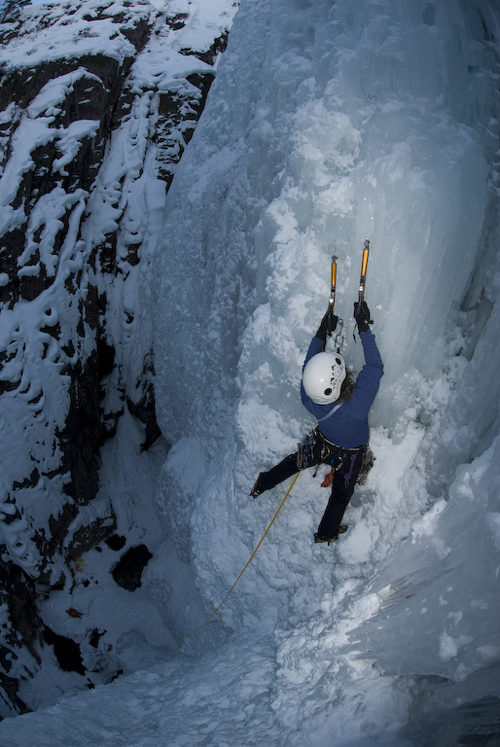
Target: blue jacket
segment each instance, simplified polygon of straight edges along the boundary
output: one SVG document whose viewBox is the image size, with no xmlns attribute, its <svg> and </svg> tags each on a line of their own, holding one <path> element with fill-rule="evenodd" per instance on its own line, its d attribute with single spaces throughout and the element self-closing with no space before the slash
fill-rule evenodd
<svg viewBox="0 0 500 747">
<path fill-rule="evenodd" d="M 344 402 L 336 412 L 326 419 L 319 423 L 320 430 L 328 440 L 345 448 L 354 448 L 368 443 L 369 436 L 368 413 L 373 403 L 379 387 L 380 380 L 383 374 L 383 364 L 372 332 L 369 330 L 360 335 L 363 347 L 365 359 L 365 364 L 357 377 L 352 397 Z M 323 405 L 316 404 L 306 394 L 301 383 L 301 396 L 302 402 L 307 409 L 318 421 L 326 416 L 339 402 Z M 304 362 L 304 366 L 315 354 L 324 350 L 324 343 L 320 338 L 314 337 L 310 345 Z"/>
</svg>

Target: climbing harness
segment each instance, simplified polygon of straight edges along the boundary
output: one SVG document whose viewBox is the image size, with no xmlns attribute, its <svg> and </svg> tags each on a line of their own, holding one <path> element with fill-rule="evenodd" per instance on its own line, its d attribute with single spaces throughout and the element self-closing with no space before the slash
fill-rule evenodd
<svg viewBox="0 0 500 747">
<path fill-rule="evenodd" d="M 299 476 L 300 471 L 296 473 L 296 474 L 292 482 L 279 506 L 264 533 L 249 559 L 234 583 L 220 604 L 203 624 L 181 638 L 178 644 L 179 648 L 184 639 L 185 639 L 198 631 L 210 622 L 223 605 L 233 590 L 247 568 L 254 557 L 267 534 L 295 484 Z"/>
<path fill-rule="evenodd" d="M 326 464 L 331 465 L 331 472 L 327 474 L 321 487 L 329 487 L 334 479 L 335 470 L 340 468 L 346 461 L 349 467 L 344 477 L 347 485 L 351 479 L 355 461 L 359 453 L 362 452 L 362 461 L 360 471 L 356 480 L 358 484 L 363 485 L 366 481 L 368 473 L 373 465 L 374 461 L 373 453 L 367 445 L 351 448 L 345 448 L 328 440 L 317 426 L 314 430 L 306 436 L 303 442 L 298 444 L 297 451 L 297 469 L 301 471 L 310 467 Z"/>
<path fill-rule="evenodd" d="M 340 460 L 342 462 L 351 455 L 356 456 L 361 450 L 366 448 L 365 445 L 353 448 L 349 448 L 343 447 L 329 440 L 321 431 L 317 425 L 313 432 L 320 445 L 319 459 L 324 463 L 329 463 L 333 464 L 336 459 Z"/>
<path fill-rule="evenodd" d="M 356 479 L 356 483 L 363 486 L 366 482 L 368 474 L 374 464 L 375 458 L 371 449 L 367 445 L 363 451 L 361 466 Z M 332 466 L 331 471 L 327 473 L 320 487 L 326 488 L 330 487 L 335 477 L 335 466 Z M 356 454 L 350 454 L 350 471 L 344 477 L 345 483 L 347 485 L 352 475 L 352 469 L 356 458 Z M 343 460 L 343 456 L 341 456 L 341 464 Z"/>
</svg>

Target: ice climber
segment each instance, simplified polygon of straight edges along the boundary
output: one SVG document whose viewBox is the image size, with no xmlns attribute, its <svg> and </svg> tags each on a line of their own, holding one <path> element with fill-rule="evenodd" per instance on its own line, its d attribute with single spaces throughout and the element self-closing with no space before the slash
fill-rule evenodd
<svg viewBox="0 0 500 747">
<path fill-rule="evenodd" d="M 354 304 L 354 315 L 363 347 L 365 364 L 354 382 L 352 374 L 347 372 L 343 357 L 338 353 L 325 351 L 327 335 L 337 327 L 338 319 L 330 310 L 325 315 L 309 347 L 302 372 L 301 393 L 302 404 L 317 418 L 317 426 L 295 453 L 290 455 L 269 471 L 260 473 L 251 493 L 254 498 L 301 470 L 322 463 L 331 465 L 332 470 L 322 485 L 326 487 L 332 484 L 331 494 L 323 516 L 314 537 L 316 543 L 330 543 L 348 528 L 341 522 L 357 481 L 369 466 L 370 456 L 368 445 L 369 436 L 368 413 L 377 393 L 383 372 L 383 364 L 370 326 L 370 313 L 366 301 Z"/>
</svg>

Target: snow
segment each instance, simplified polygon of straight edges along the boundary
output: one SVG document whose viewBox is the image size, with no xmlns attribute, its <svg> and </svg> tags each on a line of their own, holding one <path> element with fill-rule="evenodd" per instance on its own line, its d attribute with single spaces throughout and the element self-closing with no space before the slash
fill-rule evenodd
<svg viewBox="0 0 500 747">
<path fill-rule="evenodd" d="M 124 32 L 132 28 L 139 19 L 149 20 L 152 7 L 144 0 L 129 4 L 95 0 L 82 4 L 77 0 L 64 0 L 64 2 L 37 3 L 29 14 L 24 17 L 21 32 L 0 50 L 0 63 L 7 69 L 11 66 L 24 66 L 31 68 L 48 61 L 70 59 L 75 56 L 106 54 L 120 64 L 135 55 L 135 48 Z M 97 19 L 99 23 L 99 30 L 93 28 Z M 61 4 L 66 14 L 59 13 Z M 72 17 L 69 25 L 67 16 Z M 53 27 L 58 28 L 55 35 Z"/>
<path fill-rule="evenodd" d="M 157 148 L 150 141 L 158 116 L 158 92 L 188 86 L 199 94 L 182 76 L 214 70 L 205 61 L 173 51 L 177 32 L 166 23 L 167 8 L 156 8 L 147 3 L 135 5 L 90 2 L 50 4 L 22 11 L 23 23 L 20 34 L 7 40 L 0 53 L 4 66 L 14 65 L 29 76 L 38 59 L 30 52 L 33 44 L 44 64 L 58 62 L 70 46 L 75 54 L 103 55 L 124 61 L 119 52 L 126 40 L 121 34 L 142 18 L 156 27 L 141 55 L 127 42 L 134 59 L 127 82 L 137 94 L 130 112 L 109 142 L 105 161 L 91 190 L 58 186 L 39 198 L 32 210 L 27 224 L 23 205 L 14 210 L 10 205 L 22 182 L 35 167 L 36 149 L 53 143 L 57 152 L 51 170 L 64 176 L 68 167 L 89 139 L 95 141 L 100 122 L 83 118 L 64 125 L 58 117 L 78 84 L 102 86 L 100 79 L 81 65 L 46 82 L 25 110 L 12 103 L 2 115 L 3 124 L 17 124 L 0 178 L 1 229 L 4 234 L 21 227 L 26 229 L 25 250 L 18 259 L 18 278 L 47 277 L 53 283 L 31 302 L 22 301 L 2 313 L 0 338 L 7 357 L 2 362 L 1 380 L 8 387 L 2 401 L 0 460 L 6 474 L 1 496 L 2 504 L 17 514 L 18 522 L 4 520 L 0 528 L 11 556 L 30 576 L 39 576 L 39 558 L 32 540 L 35 532 L 50 532 L 51 519 L 61 513 L 65 485 L 71 476 L 56 474 L 60 459 L 55 435 L 63 430 L 70 403 L 69 378 L 60 374 L 66 364 L 76 365 L 79 357 L 83 365 L 93 349 L 96 334 L 87 324 L 80 351 L 68 342 L 78 323 L 79 305 L 85 298 L 89 281 L 88 258 L 121 218 L 117 260 L 120 274 L 113 286 L 100 289 L 110 297 L 114 315 L 108 321 L 108 334 L 118 353 L 117 360 L 133 390 L 151 345 L 150 316 L 139 308 L 150 295 L 148 260 L 164 221 L 165 183 L 158 179 Z M 211 31 L 221 36 L 230 17 L 230 2 L 211 4 L 212 16 Z M 37 485 L 16 490 L 16 504 L 5 502 L 10 482 L 22 482 L 28 474 Z M 144 264 L 133 267 L 124 261 L 128 242 L 139 245 Z M 104 403 L 109 413 L 124 407 L 118 385 Z M 67 280 L 83 269 L 79 291 L 68 301 Z M 132 318 L 147 320 L 147 330 L 129 322 Z M 56 561 L 51 570 L 56 579 L 63 570 Z M 158 82 L 154 76 L 159 68 L 169 74 Z M 190 19 L 189 2 L 178 6 Z M 80 48 L 78 40 L 84 39 L 93 46 Z M 197 49 L 206 51 L 206 34 Z M 8 273 L 0 274 L 0 283 L 8 283 Z M 138 450 L 136 433 L 128 441 Z M 60 326 L 60 334 L 51 335 L 51 328 Z M 58 248 L 58 237 L 64 231 L 64 240 Z M 155 61 L 152 70 L 144 60 Z M 126 360 L 118 360 L 121 349 Z M 127 526 L 127 536 L 134 537 Z"/>
<path fill-rule="evenodd" d="M 0 740 L 12 747 L 109 744 L 126 746 L 237 745 L 443 745 L 465 743 L 475 733 L 498 738 L 500 634 L 498 585 L 500 538 L 499 332 L 498 177 L 498 45 L 500 17 L 494 3 L 340 0 L 336 3 L 242 0 L 201 121 L 179 167 L 165 203 L 166 218 L 153 259 L 153 294 L 132 338 L 141 350 L 152 319 L 154 328 L 157 407 L 163 434 L 171 447 L 128 461 L 140 437 L 125 421 L 115 441 L 106 445 L 100 499 L 117 505 L 119 530 L 146 536 L 154 558 L 132 600 L 125 590 L 95 597 L 92 583 L 71 597 L 67 588 L 47 601 L 46 617 L 57 622 L 75 598 L 92 608 L 96 625 L 114 629 L 110 639 L 126 674 L 111 684 L 62 696 L 55 705 L 0 723 Z M 365 486 L 357 488 L 345 516 L 350 530 L 333 546 L 314 545 L 312 537 L 327 500 L 319 474 L 302 473 L 253 560 L 210 625 L 203 624 L 223 600 L 267 528 L 289 485 L 284 483 L 255 501 L 247 495 L 258 473 L 286 456 L 314 425 L 300 403 L 298 392 L 302 360 L 328 302 L 330 256 L 339 256 L 337 307 L 348 327 L 345 355 L 356 371 L 362 364 L 360 345 L 352 341 L 352 304 L 355 299 L 364 239 L 372 241 L 366 293 L 386 371 L 371 417 L 371 444 L 377 460 Z M 121 175 L 117 148 L 110 157 L 89 203 L 95 237 L 111 216 L 113 182 Z M 156 236 L 164 199 L 146 168 L 146 209 L 153 210 Z M 190 44 L 208 23 L 202 2 L 186 32 Z M 92 550 L 82 567 L 90 582 L 105 557 Z M 132 171 L 143 158 L 122 139 Z M 132 284 L 125 305 L 137 302 Z M 130 126 L 142 127 L 140 110 Z"/>
</svg>

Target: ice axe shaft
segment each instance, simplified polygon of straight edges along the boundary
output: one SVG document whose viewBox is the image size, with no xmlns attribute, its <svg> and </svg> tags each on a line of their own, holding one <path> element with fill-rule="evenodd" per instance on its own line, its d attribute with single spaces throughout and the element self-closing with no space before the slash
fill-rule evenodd
<svg viewBox="0 0 500 747">
<path fill-rule="evenodd" d="M 333 314 L 334 310 L 336 295 L 337 268 L 337 256 L 332 256 L 331 271 L 331 284 L 330 299 L 329 304 L 328 311 Z"/>
<path fill-rule="evenodd" d="M 330 338 L 335 331 L 334 343 L 335 349 L 339 354 L 344 341 L 343 327 L 344 328 L 343 320 L 335 317 L 334 311 L 336 296 L 337 272 L 337 256 L 333 255 L 332 257 L 331 270 L 331 287 L 328 311 L 330 315 L 330 327 L 327 333 Z"/>
<path fill-rule="evenodd" d="M 369 255 L 370 245 L 370 241 L 365 239 L 364 245 L 360 278 L 359 284 L 358 299 L 358 303 L 360 303 L 364 300 L 366 281 L 367 268 Z"/>
</svg>

